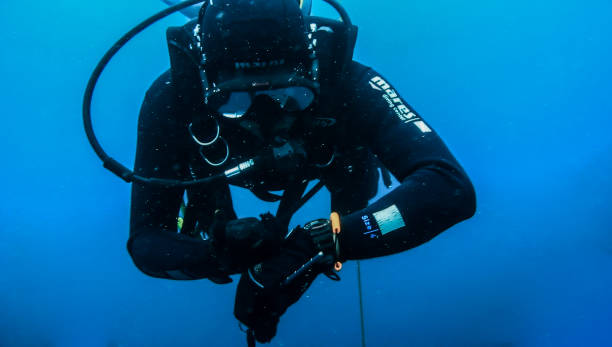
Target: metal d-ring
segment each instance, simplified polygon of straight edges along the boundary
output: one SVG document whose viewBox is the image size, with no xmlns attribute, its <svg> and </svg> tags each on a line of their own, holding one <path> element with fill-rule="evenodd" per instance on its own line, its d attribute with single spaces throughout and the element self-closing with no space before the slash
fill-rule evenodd
<svg viewBox="0 0 612 347">
<path fill-rule="evenodd" d="M 222 137 L 218 136 L 218 140 L 219 139 L 225 144 L 226 150 L 226 155 L 224 159 L 221 162 L 217 163 L 212 162 L 206 157 L 202 151 L 204 148 L 204 146 L 200 147 L 200 148 L 199 152 L 202 158 L 210 165 L 216 167 L 223 165 L 228 159 L 229 157 L 229 146 L 226 140 Z"/>
<path fill-rule="evenodd" d="M 316 164 L 314 165 L 318 168 L 325 168 L 331 165 L 335 158 L 335 152 L 333 152 L 330 158 L 330 159 L 327 163 L 323 164 Z"/>
<path fill-rule="evenodd" d="M 189 132 L 192 137 L 196 143 L 202 146 L 208 146 L 213 144 L 220 136 L 220 128 L 219 124 L 215 119 L 215 121 L 217 128 L 215 137 L 211 141 L 207 142 L 200 141 L 194 133 L 193 134 L 192 127 L 193 123 L 190 123 L 188 127 Z"/>
</svg>

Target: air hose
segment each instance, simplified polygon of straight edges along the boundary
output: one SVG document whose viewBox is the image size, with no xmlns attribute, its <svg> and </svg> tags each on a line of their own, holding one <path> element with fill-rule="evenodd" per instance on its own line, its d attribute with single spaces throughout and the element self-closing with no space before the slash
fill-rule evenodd
<svg viewBox="0 0 612 347">
<path fill-rule="evenodd" d="M 203 182 L 184 182 L 176 180 L 166 180 L 142 177 L 137 175 L 119 162 L 108 155 L 102 148 L 97 139 L 93 130 L 91 112 L 91 106 L 94 90 L 101 74 L 115 54 L 128 42 L 134 37 L 151 25 L 161 19 L 166 17 L 171 14 L 193 5 L 203 2 L 203 0 L 188 0 L 168 8 L 158 13 L 147 19 L 135 27 L 118 40 L 106 53 L 95 68 L 89 80 L 84 94 L 83 107 L 83 119 L 85 131 L 88 139 L 92 147 L 98 156 L 103 162 L 103 166 L 127 182 L 135 182 L 153 184 L 159 184 L 169 186 L 187 186 L 196 183 L 207 183 L 213 179 L 200 180 Z"/>
</svg>

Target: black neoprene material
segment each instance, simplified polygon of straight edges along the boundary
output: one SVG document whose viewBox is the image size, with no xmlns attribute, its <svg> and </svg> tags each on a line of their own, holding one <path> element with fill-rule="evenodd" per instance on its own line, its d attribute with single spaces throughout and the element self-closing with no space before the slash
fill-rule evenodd
<svg viewBox="0 0 612 347">
<path fill-rule="evenodd" d="M 324 182 L 338 181 L 352 184 L 341 189 L 330 187 L 332 194 L 332 208 L 341 214 L 342 231 L 340 236 L 341 257 L 347 259 L 362 259 L 397 253 L 424 243 L 453 225 L 472 216 L 475 211 L 475 193 L 469 178 L 437 134 L 395 91 L 380 75 L 373 70 L 355 62 L 350 67 L 337 92 L 324 94 L 336 106 L 326 110 L 322 117 L 335 118 L 339 130 L 335 145 L 348 151 L 361 150 L 374 155 L 402 184 L 372 205 L 365 207 L 367 198 L 372 196 L 372 185 L 362 185 L 358 179 L 363 172 L 341 173 L 322 177 Z M 193 278 L 213 277 L 220 266 L 209 242 L 177 234 L 176 222 L 183 191 L 179 189 L 134 184 L 132 193 L 131 226 L 128 248 L 136 265 L 145 273 L 158 277 L 175 278 L 170 274 L 180 271 Z M 137 152 L 134 172 L 145 177 L 184 178 L 189 176 L 188 166 L 191 141 L 176 104 L 176 91 L 169 74 L 165 72 L 150 88 L 145 98 L 140 114 Z M 235 216 L 227 185 L 202 189 L 199 210 L 204 217 L 212 215 L 215 209 L 222 208 Z M 328 216 L 313 216 L 314 219 Z"/>
<path fill-rule="evenodd" d="M 476 201 L 474 189 L 467 175 L 441 139 L 429 125 L 399 96 L 394 88 L 373 69 L 352 68 L 361 72 L 352 76 L 348 102 L 351 121 L 347 123 L 357 143 L 365 145 L 402 184 L 366 208 L 341 217 L 342 231 L 340 235 L 341 257 L 348 259 L 363 259 L 397 253 L 425 243 L 454 224 L 471 217 L 475 213 Z M 386 221 L 387 230 L 377 223 L 375 213 L 395 206 L 401 214 L 402 227 L 392 231 L 394 222 Z M 377 218 L 384 221 L 385 213 Z M 405 119 L 400 120 L 399 111 Z M 369 229 L 366 220 L 371 222 Z"/>
</svg>

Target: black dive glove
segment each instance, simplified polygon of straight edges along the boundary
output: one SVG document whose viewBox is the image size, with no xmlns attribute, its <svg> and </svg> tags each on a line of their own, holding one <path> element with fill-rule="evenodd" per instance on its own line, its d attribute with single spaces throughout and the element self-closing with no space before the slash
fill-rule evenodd
<svg viewBox="0 0 612 347">
<path fill-rule="evenodd" d="M 226 273 L 230 274 L 243 272 L 247 268 L 264 260 L 274 255 L 278 254 L 284 237 L 286 228 L 278 222 L 276 218 L 269 213 L 261 215 L 261 220 L 254 218 L 244 218 L 232 220 L 227 220 L 222 216 L 220 212 L 216 212 L 215 219 L 208 234 L 212 236 L 214 246 L 218 257 Z"/>
<path fill-rule="evenodd" d="M 296 302 L 320 273 L 326 273 L 331 279 L 339 280 L 338 274 L 333 273 L 334 269 L 339 270 L 337 238 L 333 231 L 332 223 L 328 220 L 317 220 L 306 224 L 304 228 L 298 227 L 290 232 L 284 242 L 279 254 L 252 267 L 242 274 L 237 290 L 234 313 L 240 322 L 248 327 L 248 338 L 255 339 L 260 342 L 268 342 L 276 335 L 276 328 L 281 315 L 286 311 L 288 307 Z"/>
</svg>

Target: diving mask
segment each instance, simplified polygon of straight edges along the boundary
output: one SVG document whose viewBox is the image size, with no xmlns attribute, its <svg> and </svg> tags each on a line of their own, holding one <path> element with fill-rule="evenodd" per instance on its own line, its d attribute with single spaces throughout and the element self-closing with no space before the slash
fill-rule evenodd
<svg viewBox="0 0 612 347">
<path fill-rule="evenodd" d="M 307 87 L 292 86 L 283 88 L 262 90 L 222 92 L 212 93 L 208 96 L 208 104 L 214 109 L 226 118 L 239 118 L 245 115 L 253 104 L 256 98 L 262 96 L 267 96 L 278 104 L 283 111 L 292 112 L 304 111 L 313 104 L 315 97 L 315 92 Z"/>
<path fill-rule="evenodd" d="M 319 83 L 294 73 L 288 74 L 281 73 L 277 75 L 271 74 L 252 79 L 248 78 L 233 78 L 217 84 L 212 88 L 208 88 L 205 92 L 205 103 L 213 110 L 218 112 L 226 118 L 239 118 L 245 115 L 256 99 L 261 96 L 266 96 L 277 103 L 284 112 L 297 112 L 305 110 L 315 103 L 319 88 Z"/>
</svg>

